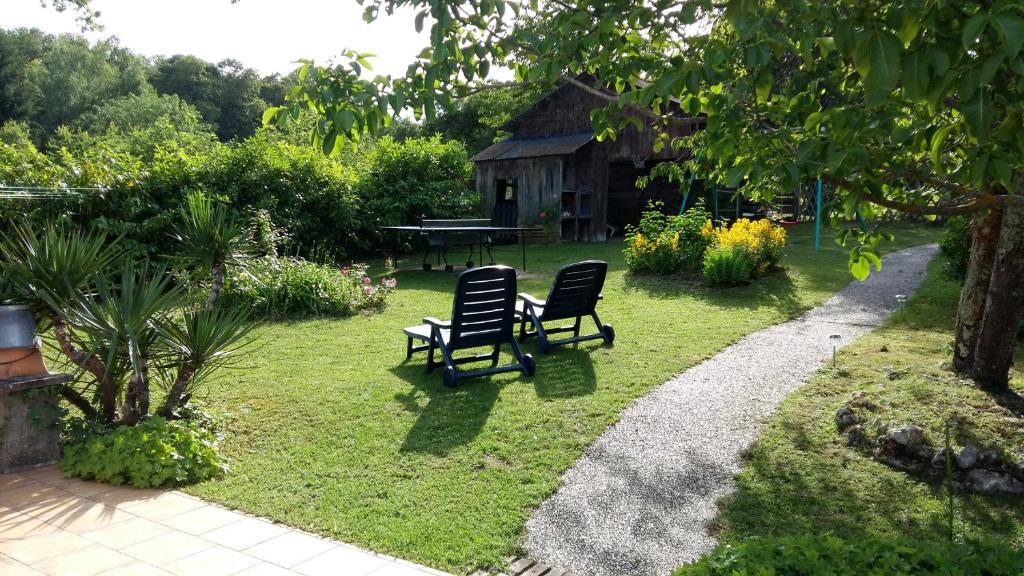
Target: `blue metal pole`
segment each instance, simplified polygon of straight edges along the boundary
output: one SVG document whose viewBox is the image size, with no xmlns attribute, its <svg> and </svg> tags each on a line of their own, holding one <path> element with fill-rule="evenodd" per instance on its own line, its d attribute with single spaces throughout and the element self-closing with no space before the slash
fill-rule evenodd
<svg viewBox="0 0 1024 576">
<path fill-rule="evenodd" d="M 820 176 L 817 181 L 817 199 L 816 206 L 815 229 L 815 250 L 820 252 L 821 244 L 821 215 L 823 198 L 822 181 Z"/>
<path fill-rule="evenodd" d="M 692 187 L 697 175 L 695 168 L 691 173 L 688 184 L 680 210 L 679 214 L 681 215 L 685 214 L 688 198 L 692 190 Z M 699 153 L 696 157 L 697 161 L 699 161 Z"/>
</svg>

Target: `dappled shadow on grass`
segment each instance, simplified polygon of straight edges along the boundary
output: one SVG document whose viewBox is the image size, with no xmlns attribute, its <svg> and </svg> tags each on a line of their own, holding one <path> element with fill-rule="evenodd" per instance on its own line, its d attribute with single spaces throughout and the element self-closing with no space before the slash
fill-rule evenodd
<svg viewBox="0 0 1024 576">
<path fill-rule="evenodd" d="M 907 514 L 907 507 L 912 505 L 915 481 L 900 477 L 899 473 L 887 471 L 869 475 L 856 456 L 842 454 L 841 449 L 816 456 L 822 460 L 811 467 L 778 451 L 760 452 L 756 448 L 738 480 L 738 491 L 720 504 L 724 510 L 719 519 L 719 528 L 726 527 L 728 540 L 738 540 L 751 536 L 782 536 L 831 532 L 841 537 L 856 538 L 864 535 L 885 536 L 898 533 L 931 540 L 942 537 L 947 531 L 944 511 L 938 508 L 931 513 Z M 923 489 L 931 492 L 934 499 L 942 499 L 941 486 L 922 485 Z M 797 453 L 805 453 L 798 445 L 813 449 L 805 439 L 792 444 Z"/>
</svg>

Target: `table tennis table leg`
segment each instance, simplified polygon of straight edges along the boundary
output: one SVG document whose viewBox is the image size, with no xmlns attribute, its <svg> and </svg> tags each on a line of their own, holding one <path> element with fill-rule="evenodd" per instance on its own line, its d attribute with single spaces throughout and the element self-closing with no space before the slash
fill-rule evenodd
<svg viewBox="0 0 1024 576">
<path fill-rule="evenodd" d="M 431 271 L 431 264 L 428 262 L 430 250 L 430 243 L 429 236 L 425 236 L 425 248 L 422 263 L 422 269 L 425 271 Z"/>
<path fill-rule="evenodd" d="M 526 254 L 525 235 L 525 231 L 520 231 L 521 241 L 522 255 L 522 259 L 523 271 L 526 272 L 527 268 Z"/>
</svg>

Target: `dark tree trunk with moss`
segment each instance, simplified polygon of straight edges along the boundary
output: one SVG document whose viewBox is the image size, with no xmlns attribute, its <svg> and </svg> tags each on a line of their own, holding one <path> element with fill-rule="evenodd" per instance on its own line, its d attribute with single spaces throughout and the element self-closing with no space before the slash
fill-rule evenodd
<svg viewBox="0 0 1024 576">
<path fill-rule="evenodd" d="M 224 283 L 224 263 L 219 261 L 214 263 L 211 269 L 212 283 L 210 293 L 207 301 L 205 305 L 205 310 L 213 310 L 214 307 L 218 299 Z"/>
<path fill-rule="evenodd" d="M 1006 207 L 976 216 L 972 226 L 973 241 L 967 274 L 959 303 L 954 350 L 954 365 L 958 371 L 990 386 L 1004 389 L 1008 384 L 1009 369 L 1012 363 L 1024 281 L 1024 208 L 1017 204 L 1010 204 Z"/>
</svg>

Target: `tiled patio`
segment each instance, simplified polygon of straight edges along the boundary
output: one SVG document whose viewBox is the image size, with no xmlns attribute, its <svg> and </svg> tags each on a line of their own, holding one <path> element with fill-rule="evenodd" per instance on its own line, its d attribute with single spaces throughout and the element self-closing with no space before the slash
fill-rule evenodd
<svg viewBox="0 0 1024 576">
<path fill-rule="evenodd" d="M 48 467 L 20 474 L 0 476 L 0 576 L 36 575 L 63 576 L 124 575 L 279 576 L 446 576 L 442 572 L 373 553 L 210 504 L 179 492 L 128 488 L 64 479 L 56 468 Z"/>
</svg>

